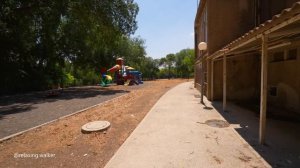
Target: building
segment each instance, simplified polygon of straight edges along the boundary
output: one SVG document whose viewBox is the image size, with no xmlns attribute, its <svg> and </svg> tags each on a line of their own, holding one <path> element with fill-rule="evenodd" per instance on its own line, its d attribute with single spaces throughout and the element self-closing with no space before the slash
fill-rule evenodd
<svg viewBox="0 0 300 168">
<path fill-rule="evenodd" d="M 278 112 L 283 116 L 298 117 L 300 114 L 300 8 L 300 1 L 292 0 L 228 0 L 224 1 L 214 0 L 201 0 L 197 12 L 195 22 L 195 48 L 196 52 L 195 75 L 195 87 L 201 91 L 210 100 L 218 100 L 223 101 L 223 110 L 226 110 L 227 101 L 231 101 L 259 107 L 260 119 L 259 141 L 263 145 L 265 138 L 266 114 L 270 112 Z M 204 51 L 199 51 L 196 46 L 201 42 L 207 42 L 207 49 Z"/>
</svg>

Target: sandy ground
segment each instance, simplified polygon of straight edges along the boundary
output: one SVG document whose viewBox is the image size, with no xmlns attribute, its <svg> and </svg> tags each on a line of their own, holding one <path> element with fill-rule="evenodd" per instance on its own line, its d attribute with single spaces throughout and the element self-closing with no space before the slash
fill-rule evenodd
<svg viewBox="0 0 300 168">
<path fill-rule="evenodd" d="M 0 167 L 41 167 L 45 166 L 50 167 L 103 167 L 145 116 L 159 98 L 172 87 L 187 80 L 160 80 L 153 81 L 148 85 L 142 88 L 138 89 L 122 86 L 118 88 L 129 92 L 129 93 L 84 112 L 55 122 L 26 133 L 6 141 L 0 142 Z M 111 122 L 111 126 L 107 131 L 88 134 L 81 133 L 81 126 L 88 122 L 96 120 L 107 120 Z"/>
<path fill-rule="evenodd" d="M 125 90 L 116 85 L 106 88 L 99 86 L 93 86 L 75 87 L 64 89 L 59 95 L 55 96 L 47 97 L 47 91 L 41 92 L 34 92 L 27 94 L 4 96 L 0 96 L 0 138 L 5 138 L 5 137 L 48 122 L 75 112 L 103 102 L 122 95 L 127 93 L 130 91 L 129 88 Z M 130 87 L 130 89 L 139 89 L 144 87 L 148 85 L 148 81 L 144 83 L 146 84 L 137 86 Z"/>
</svg>

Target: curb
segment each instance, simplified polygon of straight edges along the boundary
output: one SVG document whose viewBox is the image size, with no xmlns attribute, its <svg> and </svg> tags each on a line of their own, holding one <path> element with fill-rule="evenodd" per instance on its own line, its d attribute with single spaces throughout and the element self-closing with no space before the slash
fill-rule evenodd
<svg viewBox="0 0 300 168">
<path fill-rule="evenodd" d="M 55 122 L 72 116 L 86 111 L 91 109 L 102 105 L 120 98 L 127 96 L 130 93 L 126 93 L 123 95 L 121 95 L 112 99 L 108 100 L 105 101 L 100 103 L 83 109 L 75 112 L 58 118 L 47 122 L 39 125 L 37 126 L 32 127 L 23 131 L 10 135 L 0 139 L 0 142 L 2 142 L 10 139 L 23 134 L 30 131 L 34 130 L 41 127 Z"/>
</svg>

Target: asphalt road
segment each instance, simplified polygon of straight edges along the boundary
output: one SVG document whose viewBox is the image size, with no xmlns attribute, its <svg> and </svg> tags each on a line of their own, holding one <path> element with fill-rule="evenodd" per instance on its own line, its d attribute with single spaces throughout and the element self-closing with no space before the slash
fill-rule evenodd
<svg viewBox="0 0 300 168">
<path fill-rule="evenodd" d="M 42 124 L 56 119 L 63 116 L 67 115 L 86 108 L 103 102 L 114 98 L 123 95 L 131 90 L 136 89 L 143 87 L 148 84 L 143 84 L 145 85 L 133 86 L 130 87 L 129 91 L 121 90 L 111 90 L 107 88 L 103 88 L 99 86 L 81 87 L 77 87 L 65 89 L 63 91 L 59 96 L 51 97 L 47 97 L 45 92 L 38 92 L 26 94 L 19 95 L 5 96 L 0 97 L 0 139 L 5 137 L 25 130 Z"/>
</svg>

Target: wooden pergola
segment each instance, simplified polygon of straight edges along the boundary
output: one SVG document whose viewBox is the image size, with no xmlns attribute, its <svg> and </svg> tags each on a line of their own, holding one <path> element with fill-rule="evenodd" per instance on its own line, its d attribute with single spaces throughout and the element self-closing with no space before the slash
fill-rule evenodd
<svg viewBox="0 0 300 168">
<path fill-rule="evenodd" d="M 283 10 L 281 14 L 275 15 L 272 19 L 267 21 L 229 44 L 222 49 L 205 58 L 208 63 L 208 71 L 210 78 L 210 83 L 209 90 L 213 100 L 213 82 L 214 61 L 217 59 L 223 59 L 223 111 L 227 110 L 226 109 L 227 103 L 227 93 L 226 88 L 227 80 L 226 75 L 227 77 L 227 57 L 231 57 L 240 56 L 246 53 L 255 51 L 261 53 L 261 81 L 260 88 L 261 86 L 260 99 L 260 113 L 259 140 L 260 144 L 264 144 L 265 140 L 266 124 L 267 96 L 267 80 L 268 72 L 267 74 L 268 64 L 268 52 L 273 49 L 290 45 L 296 43 L 300 41 L 300 2 L 297 2 L 290 8 Z"/>
</svg>

